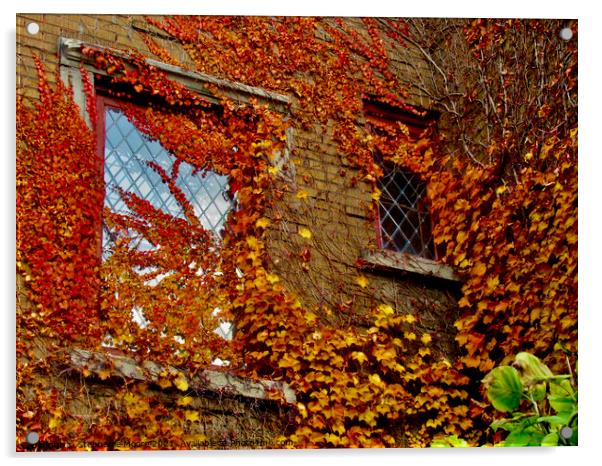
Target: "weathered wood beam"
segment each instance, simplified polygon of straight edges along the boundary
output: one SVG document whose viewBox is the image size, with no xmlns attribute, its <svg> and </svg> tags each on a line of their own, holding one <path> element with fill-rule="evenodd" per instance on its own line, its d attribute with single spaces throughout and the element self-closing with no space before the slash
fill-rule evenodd
<svg viewBox="0 0 602 466">
<path fill-rule="evenodd" d="M 255 381 L 237 376 L 226 371 L 207 369 L 201 371 L 193 377 L 188 377 L 185 372 L 170 366 L 163 366 L 151 361 L 138 362 L 132 358 L 107 352 L 96 352 L 80 349 L 73 349 L 70 354 L 70 360 L 72 368 L 78 371 L 88 371 L 104 378 L 115 377 L 157 383 L 161 377 L 167 376 L 171 378 L 184 377 L 190 389 L 202 392 L 211 392 L 224 396 L 235 396 L 260 400 L 271 400 L 280 395 L 288 404 L 296 403 L 296 394 L 287 383 L 267 380 L 261 380 Z"/>
<path fill-rule="evenodd" d="M 369 267 L 389 271 L 400 271 L 438 278 L 455 282 L 462 282 L 463 278 L 450 266 L 436 261 L 408 254 L 386 250 L 376 250 L 372 251 L 362 251 L 361 258 Z"/>
</svg>

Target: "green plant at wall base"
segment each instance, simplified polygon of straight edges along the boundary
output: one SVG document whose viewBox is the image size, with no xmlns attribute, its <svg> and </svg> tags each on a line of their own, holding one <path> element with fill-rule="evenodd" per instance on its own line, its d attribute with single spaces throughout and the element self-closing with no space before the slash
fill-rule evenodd
<svg viewBox="0 0 602 466">
<path fill-rule="evenodd" d="M 550 369 L 535 356 L 523 351 L 516 356 L 512 366 L 499 366 L 490 371 L 483 380 L 487 397 L 495 409 L 504 413 L 510 413 L 509 417 L 494 421 L 490 426 L 494 433 L 501 429 L 508 432 L 507 438 L 494 446 L 547 446 L 578 445 L 578 396 L 573 381 L 573 376 L 570 366 L 568 375 L 554 375 Z M 456 436 L 445 436 L 437 439 L 431 443 L 430 447 L 467 447 L 472 446 Z"/>
<path fill-rule="evenodd" d="M 573 373 L 565 375 L 554 375 L 549 368 L 535 356 L 522 351 L 516 356 L 512 366 L 500 366 L 491 370 L 483 380 L 489 401 L 500 412 L 511 413 L 509 417 L 494 421 L 491 426 L 494 432 L 501 428 L 509 433 L 500 446 L 542 446 L 577 445 L 578 432 L 577 427 L 578 422 L 577 391 L 573 383 Z"/>
</svg>

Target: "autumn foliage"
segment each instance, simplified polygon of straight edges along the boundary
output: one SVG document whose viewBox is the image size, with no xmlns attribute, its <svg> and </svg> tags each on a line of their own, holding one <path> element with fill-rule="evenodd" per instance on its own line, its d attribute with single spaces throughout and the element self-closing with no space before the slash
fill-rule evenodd
<svg viewBox="0 0 602 466">
<path fill-rule="evenodd" d="M 291 408 L 294 421 L 286 437 L 297 447 L 424 446 L 438 434 L 460 434 L 473 440 L 485 440 L 479 428 L 487 416 L 478 391 L 481 377 L 497 364 L 524 350 L 554 361 L 577 352 L 577 135 L 576 108 L 567 108 L 567 98 L 576 100 L 576 46 L 559 67 L 546 70 L 541 107 L 535 99 L 519 111 L 544 115 L 532 121 L 534 138 L 519 133 L 510 116 L 495 119 L 482 156 L 448 149 L 456 127 L 428 128 L 420 138 L 411 137 L 403 124 L 368 133 L 359 117 L 366 99 L 408 112 L 421 113 L 406 104 L 408 89 L 391 64 L 396 49 L 419 40 L 405 21 L 365 19 L 359 27 L 344 20 L 307 18 L 198 17 L 150 18 L 147 24 L 183 47 L 190 60 L 181 64 L 149 33 L 141 33 L 150 50 L 162 61 L 294 97 L 295 104 L 284 113 L 254 101 L 239 105 L 218 88 L 212 89 L 217 104 L 175 82 L 132 50 L 125 59 L 99 48 L 82 48 L 110 95 L 124 99 L 125 116 L 148 137 L 159 141 L 178 160 L 171 174 L 151 164 L 182 208 L 185 218 L 173 218 L 131 192 L 120 193 L 131 214 L 102 211 L 104 187 L 95 145 L 96 134 L 86 126 L 66 87 L 49 88 L 40 66 L 40 103 L 32 107 L 19 103 L 17 114 L 17 176 L 18 270 L 32 305 L 18 309 L 18 358 L 32 358 L 33 342 L 41 335 L 59 338 L 52 346 L 57 362 L 75 339 L 78 345 L 98 349 L 103 342 L 127 354 L 196 373 L 217 358 L 230 361 L 230 370 L 244 375 L 287 381 L 297 393 L 298 402 Z M 293 168 L 275 161 L 299 155 L 286 144 L 288 129 L 330 131 L 342 160 L 356 173 L 348 182 L 375 196 L 382 171 L 375 156 L 413 171 L 427 182 L 436 244 L 446 252 L 443 258 L 465 277 L 459 307 L 463 315 L 455 322 L 458 359 L 432 348 L 432 335 L 418 324 L 421 317 L 383 301 L 364 312 L 363 326 L 337 327 L 320 310 L 304 303 L 303 295 L 275 273 L 266 242 L 269 230 L 278 230 L 285 222 L 272 209 L 296 196 L 302 203 L 308 192 L 296 192 L 287 181 Z M 97 410 L 95 421 L 84 430 L 68 415 L 57 391 L 42 388 L 42 374 L 51 373 L 52 365 L 19 365 L 18 436 L 35 428 L 48 437 L 72 446 L 74 439 L 89 438 L 109 444 L 117 438 L 145 440 L 167 438 L 183 449 L 186 429 L 199 420 L 198 413 L 187 409 L 187 384 L 166 374 L 161 386 L 175 387 L 182 395 L 175 410 L 148 395 L 142 383 L 119 387 L 118 396 L 126 412 Z M 179 162 L 229 176 L 231 198 L 236 200 L 221 238 L 204 229 L 176 181 Z M 519 23 L 465 21 L 458 37 L 472 53 L 470 65 L 492 78 L 491 61 Z M 117 235 L 110 257 L 100 263 L 100 217 Z M 297 259 L 310 268 L 314 231 L 299 225 L 297 240 L 305 246 Z M 230 343 L 213 333 L 220 318 L 236 322 L 236 335 Z M 161 248 L 141 252 L 133 246 L 132 231 Z M 148 325 L 142 326 L 132 320 L 132 308 L 142 309 Z M 86 86 L 88 114 L 95 115 L 93 88 Z M 537 26 L 557 35 L 558 22 L 548 21 Z M 467 106 L 483 97 L 478 89 L 465 95 Z M 491 98 L 505 104 L 504 85 Z M 126 103 L 130 100 L 153 102 L 146 109 Z M 375 203 L 367 206 L 367 218 L 374 218 Z M 486 113 L 480 133 L 486 132 L 490 114 Z M 552 125 L 554 114 L 565 123 Z"/>
</svg>

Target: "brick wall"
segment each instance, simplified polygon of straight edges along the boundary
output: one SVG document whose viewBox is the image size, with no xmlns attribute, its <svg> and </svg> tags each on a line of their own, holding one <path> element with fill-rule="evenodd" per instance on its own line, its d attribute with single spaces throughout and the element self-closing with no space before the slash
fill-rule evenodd
<svg viewBox="0 0 602 466">
<path fill-rule="evenodd" d="M 368 308 L 382 302 L 421 316 L 421 325 L 430 332 L 439 334 L 441 338 L 433 343 L 448 354 L 454 352 L 452 324 L 455 320 L 457 284 L 398 271 L 380 272 L 357 269 L 356 262 L 366 245 L 375 239 L 375 228 L 365 218 L 365 208 L 371 201 L 369 187 L 361 181 L 352 187 L 350 179 L 357 175 L 340 154 L 329 130 L 308 129 L 295 131 L 291 159 L 296 168 L 292 189 L 274 209 L 273 216 L 280 215 L 284 220 L 280 227 L 270 231 L 268 241 L 274 269 L 283 279 L 288 288 L 300 295 L 307 305 L 321 307 L 323 319 L 334 319 L 338 325 L 364 325 L 362 317 Z M 61 36 L 109 47 L 125 49 L 133 48 L 151 56 L 136 30 L 144 23 L 143 17 L 116 15 L 89 15 L 17 14 L 17 93 L 35 100 L 37 81 L 33 58 L 36 53 L 45 64 L 52 80 L 59 61 L 58 41 Z M 394 58 L 395 67 L 406 82 L 412 82 L 423 67 L 420 51 L 411 47 L 404 50 Z M 229 408 L 221 411 L 221 419 L 212 421 L 223 428 L 226 424 L 239 432 L 256 429 L 252 415 L 249 426 L 238 423 L 235 413 L 246 409 L 253 411 L 252 403 L 239 399 L 229 402 Z M 314 235 L 310 267 L 305 271 L 299 256 L 305 245 L 297 233 L 299 225 L 309 227 Z M 431 107 L 428 100 L 415 89 L 409 98 L 409 103 L 425 108 Z M 101 399 L 110 398 L 111 387 L 97 382 L 92 391 Z M 186 54 L 171 42 L 158 40 L 182 61 L 186 63 Z M 349 301 L 350 313 L 329 315 L 328 309 Z M 269 421 L 277 432 L 282 426 L 281 413 L 273 411 Z M 361 290 L 354 280 L 360 272 L 369 278 L 369 286 Z M 30 21 L 40 24 L 40 32 L 34 36 L 26 32 L 26 26 Z M 201 398 L 195 402 L 215 412 L 212 398 Z M 308 200 L 301 201 L 295 198 L 295 192 L 302 189 L 309 193 Z M 212 438 L 211 425 L 206 436 Z M 294 107 L 293 113 L 303 111 Z M 364 118 L 358 114 L 358 122 Z"/>
</svg>

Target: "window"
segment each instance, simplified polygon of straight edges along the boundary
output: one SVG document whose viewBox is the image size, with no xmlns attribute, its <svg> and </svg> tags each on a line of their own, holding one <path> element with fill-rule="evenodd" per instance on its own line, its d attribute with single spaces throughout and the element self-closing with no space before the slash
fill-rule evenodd
<svg viewBox="0 0 602 466">
<path fill-rule="evenodd" d="M 211 171 L 198 170 L 185 162 L 179 163 L 176 174 L 174 168 L 175 157 L 163 148 L 159 142 L 151 139 L 140 131 L 129 121 L 120 107 L 120 101 L 99 95 L 97 99 L 97 107 L 99 114 L 99 147 L 104 165 L 105 195 L 104 206 L 121 215 L 130 213 L 121 196 L 118 189 L 132 193 L 149 202 L 156 208 L 176 218 L 183 218 L 185 213 L 156 169 L 152 168 L 153 163 L 175 178 L 176 185 L 180 188 L 192 206 L 196 215 L 203 227 L 219 236 L 223 229 L 229 212 L 234 204 L 228 193 L 228 177 Z M 103 257 L 109 257 L 112 242 L 112 234 L 103 224 Z M 150 249 L 151 245 L 140 238 L 137 248 Z"/>
<path fill-rule="evenodd" d="M 379 246 L 384 249 L 405 253 L 431 259 L 435 258 L 433 243 L 431 235 L 431 225 L 426 197 L 426 185 L 415 174 L 391 164 L 383 163 L 384 176 L 380 180 L 381 197 L 379 201 L 378 234 Z"/>
<path fill-rule="evenodd" d="M 382 249 L 411 255 L 428 259 L 436 259 L 431 233 L 431 224 L 426 196 L 426 185 L 417 175 L 406 169 L 390 162 L 386 161 L 381 157 L 380 164 L 384 174 L 380 180 L 379 187 L 381 194 L 379 201 L 377 223 L 376 227 L 378 246 Z M 409 113 L 405 113 L 383 104 L 375 104 L 371 102 L 365 102 L 364 108 L 369 129 L 376 135 L 387 137 L 387 129 L 393 127 L 399 122 L 403 123 L 408 128 L 410 140 L 419 137 L 433 120 L 432 114 L 422 117 Z"/>
<path fill-rule="evenodd" d="M 231 256 L 221 254 L 222 240 L 227 221 L 238 206 L 238 197 L 226 169 L 220 166 L 213 171 L 198 165 L 188 165 L 184 152 L 177 158 L 133 123 L 130 114 L 161 103 L 159 98 L 130 93 L 127 83 L 114 82 L 108 74 L 97 68 L 94 58 L 83 50 L 96 50 L 128 62 L 130 58 L 127 53 L 61 37 L 60 44 L 60 73 L 63 81 L 73 85 L 74 97 L 88 126 L 96 125 L 98 170 L 105 180 L 104 210 L 118 215 L 106 215 L 99 229 L 98 259 L 104 266 L 103 273 L 117 277 L 104 289 L 110 316 L 137 335 L 139 330 L 144 345 L 119 339 L 119 335 L 107 334 L 103 343 L 107 347 L 123 343 L 132 351 L 144 353 L 169 351 L 175 353 L 202 345 L 202 351 L 191 352 L 202 357 L 208 349 L 213 364 L 229 365 L 228 359 L 219 359 L 221 339 L 232 340 L 235 327 L 226 311 L 223 293 L 216 293 L 224 284 L 233 285 L 224 270 L 232 272 Z M 244 105 L 254 103 L 266 104 L 286 116 L 291 102 L 287 96 L 146 59 L 146 64 L 162 71 L 171 80 L 200 95 L 214 106 L 207 110 L 220 112 L 220 99 L 213 94 L 214 87 L 238 103 Z M 288 163 L 289 145 L 294 133 L 289 129 L 286 134 L 286 147 L 274 152 L 270 162 L 279 167 L 291 167 L 286 172 L 288 176 L 294 176 L 293 166 Z M 203 227 L 203 235 L 191 235 L 190 244 L 176 235 L 187 236 L 187 223 L 193 215 Z M 91 84 L 96 98 L 96 118 L 87 111 L 89 95 L 85 91 Z M 127 101 L 114 98 L 121 95 L 129 96 Z M 182 316 L 187 316 L 185 327 L 180 324 Z M 245 277 L 235 268 L 239 280 Z M 235 154 L 239 149 L 234 145 L 231 149 Z M 168 244 L 174 234 L 176 242 Z M 147 220 L 142 212 L 150 213 Z"/>
<path fill-rule="evenodd" d="M 362 251 L 361 258 L 367 269 L 398 273 L 409 273 L 459 283 L 463 280 L 452 267 L 437 261 L 438 255 L 432 236 L 432 228 L 427 199 L 426 185 L 418 175 L 399 165 L 387 160 L 380 154 L 380 165 L 384 173 L 379 182 L 380 195 L 375 224 L 378 249 Z M 368 128 L 372 134 L 386 141 L 393 133 L 391 128 L 402 122 L 408 130 L 409 144 L 418 139 L 427 127 L 431 125 L 436 115 L 432 112 L 422 111 L 423 116 L 408 112 L 402 112 L 387 105 L 364 101 L 364 112 Z"/>
</svg>

